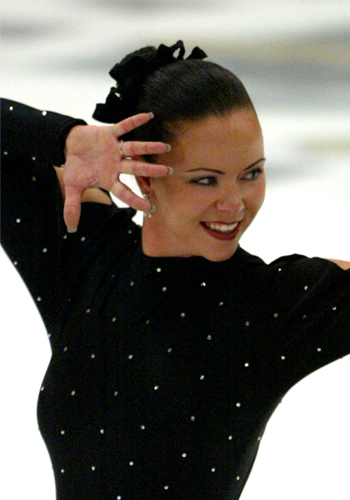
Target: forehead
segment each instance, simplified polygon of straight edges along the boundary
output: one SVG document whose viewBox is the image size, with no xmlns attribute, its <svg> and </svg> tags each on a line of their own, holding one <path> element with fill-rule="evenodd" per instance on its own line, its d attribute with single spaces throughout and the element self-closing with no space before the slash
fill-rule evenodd
<svg viewBox="0 0 350 500">
<path fill-rule="evenodd" d="M 185 164 L 197 164 L 206 166 L 221 163 L 232 165 L 249 164 L 263 156 L 264 151 L 262 133 L 258 119 L 253 111 L 244 109 L 245 110 L 236 110 L 228 114 L 208 117 L 201 120 L 182 122 L 178 130 L 171 154 L 178 165 Z"/>
</svg>

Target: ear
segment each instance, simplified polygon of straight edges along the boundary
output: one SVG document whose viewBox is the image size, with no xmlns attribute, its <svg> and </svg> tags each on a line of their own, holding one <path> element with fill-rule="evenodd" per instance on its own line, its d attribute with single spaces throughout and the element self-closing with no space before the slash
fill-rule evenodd
<svg viewBox="0 0 350 500">
<path fill-rule="evenodd" d="M 149 177 L 139 176 L 135 176 L 137 183 L 142 193 L 149 193 L 151 190 L 151 178 Z"/>
<path fill-rule="evenodd" d="M 151 177 L 141 176 L 135 176 L 138 186 L 142 193 L 147 193 L 151 195 L 153 191 L 151 185 Z M 143 156 L 133 156 L 133 160 L 144 162 L 145 161 Z"/>
</svg>

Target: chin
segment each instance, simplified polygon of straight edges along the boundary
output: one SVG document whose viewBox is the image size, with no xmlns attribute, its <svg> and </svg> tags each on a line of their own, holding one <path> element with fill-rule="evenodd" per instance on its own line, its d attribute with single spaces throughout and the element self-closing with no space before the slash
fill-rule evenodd
<svg viewBox="0 0 350 500">
<path fill-rule="evenodd" d="M 202 256 L 207 260 L 211 261 L 212 262 L 220 262 L 225 261 L 229 259 L 233 256 L 236 251 L 238 247 L 238 245 L 231 249 L 227 249 L 219 251 L 208 252 L 204 252 Z"/>
</svg>

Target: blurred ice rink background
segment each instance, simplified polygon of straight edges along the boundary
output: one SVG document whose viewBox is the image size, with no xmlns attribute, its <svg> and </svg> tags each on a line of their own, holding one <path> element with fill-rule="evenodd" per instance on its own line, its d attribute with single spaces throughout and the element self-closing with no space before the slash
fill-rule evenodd
<svg viewBox="0 0 350 500">
<path fill-rule="evenodd" d="M 188 52 L 197 44 L 208 53 L 209 59 L 227 66 L 242 79 L 256 107 L 264 132 L 266 147 L 268 186 L 266 203 L 255 223 L 242 240 L 242 247 L 270 262 L 279 256 L 294 253 L 350 260 L 349 214 L 350 210 L 350 9 L 348 0 L 218 0 L 214 2 L 207 0 L 75 0 L 2 0 L 1 72 L 1 94 L 42 109 L 48 109 L 83 118 L 90 122 L 95 103 L 103 101 L 114 81 L 107 75 L 110 68 L 128 52 L 145 45 L 172 44 L 183 38 Z M 348 431 L 350 418 L 350 357 L 332 364 L 307 378 L 291 390 L 273 416 L 264 437 L 256 463 L 241 500 L 299 500 L 349 500 L 350 435 Z M 2 475 L 0 494 L 6 500 L 29 498 L 51 500 L 55 498 L 53 477 L 46 449 L 37 430 L 36 415 L 37 396 L 50 356 L 50 349 L 40 317 L 25 287 L 5 256 L 1 252 L 1 443 Z"/>
</svg>

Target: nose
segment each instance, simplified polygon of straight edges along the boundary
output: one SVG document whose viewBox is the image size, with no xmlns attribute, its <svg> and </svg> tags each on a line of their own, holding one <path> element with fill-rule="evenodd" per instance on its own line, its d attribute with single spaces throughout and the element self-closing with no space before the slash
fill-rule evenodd
<svg viewBox="0 0 350 500">
<path fill-rule="evenodd" d="M 241 192 L 238 190 L 231 190 L 230 191 L 223 193 L 221 197 L 217 200 L 216 205 L 216 209 L 223 212 L 227 212 L 236 216 L 241 215 L 244 210 L 245 206 L 243 198 Z"/>
</svg>

